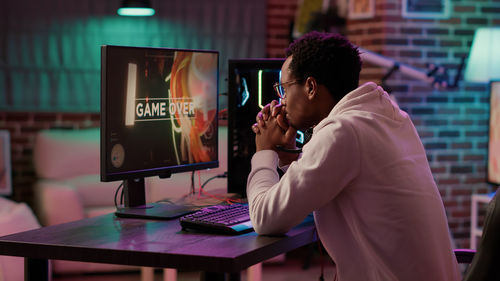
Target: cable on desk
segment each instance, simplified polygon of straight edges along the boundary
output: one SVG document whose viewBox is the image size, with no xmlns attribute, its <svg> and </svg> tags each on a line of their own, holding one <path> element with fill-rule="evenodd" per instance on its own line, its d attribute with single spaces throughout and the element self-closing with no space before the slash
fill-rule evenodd
<svg viewBox="0 0 500 281">
<path fill-rule="evenodd" d="M 118 210 L 117 199 L 118 193 L 123 186 L 123 181 L 118 187 L 116 190 L 114 198 L 114 202 L 115 208 L 117 208 Z M 122 192 L 120 196 L 121 200 L 120 199 L 120 204 L 122 204 L 123 194 L 123 189 Z"/>
<path fill-rule="evenodd" d="M 192 171 L 191 174 L 191 181 L 190 194 L 194 195 L 195 193 L 195 184 L 194 177 L 195 171 Z"/>
<path fill-rule="evenodd" d="M 241 199 L 236 199 L 220 197 L 214 195 L 204 190 L 204 187 L 212 180 L 216 178 L 227 178 L 227 171 L 222 174 L 217 175 L 212 177 L 208 179 L 202 184 L 201 185 L 201 180 L 199 180 L 200 186 L 199 188 L 198 199 L 201 195 L 202 194 L 212 198 L 225 202 L 229 204 L 237 203 L 241 203 Z"/>
</svg>

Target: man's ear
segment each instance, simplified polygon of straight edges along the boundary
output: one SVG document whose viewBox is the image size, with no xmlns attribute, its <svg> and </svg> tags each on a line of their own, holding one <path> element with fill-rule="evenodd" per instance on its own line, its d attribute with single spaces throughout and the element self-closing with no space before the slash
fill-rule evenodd
<svg viewBox="0 0 500 281">
<path fill-rule="evenodd" d="M 308 77 L 305 82 L 304 88 L 305 86 L 306 95 L 309 100 L 311 100 L 317 95 L 318 91 L 318 85 L 316 79 L 313 77 Z"/>
</svg>

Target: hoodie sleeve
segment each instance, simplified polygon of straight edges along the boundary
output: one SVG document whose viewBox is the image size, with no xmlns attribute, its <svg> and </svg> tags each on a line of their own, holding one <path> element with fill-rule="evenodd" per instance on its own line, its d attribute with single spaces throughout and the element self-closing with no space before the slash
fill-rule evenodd
<svg viewBox="0 0 500 281">
<path fill-rule="evenodd" d="M 260 234 L 277 234 L 284 233 L 294 226 L 298 224 L 311 212 L 319 208 L 336 197 L 355 177 L 359 172 L 360 160 L 357 136 L 351 125 L 347 122 L 332 121 L 316 132 L 309 143 L 304 147 L 302 156 L 298 161 L 294 161 L 280 180 L 276 169 L 278 162 L 278 157 L 276 152 L 270 150 L 257 152 L 252 159 L 252 169 L 247 180 L 247 196 L 249 201 L 250 215 L 255 231 Z"/>
</svg>

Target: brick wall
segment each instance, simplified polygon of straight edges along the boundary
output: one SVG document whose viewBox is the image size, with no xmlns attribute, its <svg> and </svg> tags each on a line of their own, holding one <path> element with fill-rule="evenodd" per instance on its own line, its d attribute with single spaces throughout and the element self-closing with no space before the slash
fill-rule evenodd
<svg viewBox="0 0 500 281">
<path fill-rule="evenodd" d="M 458 247 L 469 247 L 470 207 L 471 194 L 491 192 L 494 188 L 485 183 L 486 177 L 486 168 L 489 98 L 487 85 L 460 82 L 457 88 L 440 90 L 434 89 L 427 83 L 396 73 L 387 80 L 387 85 L 403 110 L 408 112 L 416 126 L 426 150 L 431 168 L 444 202 L 449 221 L 449 225 Z M 492 0 L 476 1 L 450 1 L 451 13 L 449 19 L 406 19 L 401 16 L 401 0 L 375 0 L 375 15 L 372 19 L 354 20 L 347 20 L 347 35 L 351 41 L 364 48 L 384 55 L 404 64 L 420 69 L 425 70 L 429 62 L 446 67 L 452 83 L 462 57 L 468 55 L 475 29 L 483 26 L 500 25 L 500 2 Z M 288 44 L 290 22 L 294 18 L 297 0 L 268 0 L 268 20 L 267 53 L 270 57 L 283 56 L 283 50 Z M 365 63 L 361 76 L 361 83 L 372 80 L 379 83 L 387 70 Z"/>
<path fill-rule="evenodd" d="M 294 18 L 297 7 L 297 0 L 268 0 L 267 15 L 266 53 L 269 58 L 280 58 L 284 57 L 286 48 L 290 42 L 290 26 Z"/>
</svg>

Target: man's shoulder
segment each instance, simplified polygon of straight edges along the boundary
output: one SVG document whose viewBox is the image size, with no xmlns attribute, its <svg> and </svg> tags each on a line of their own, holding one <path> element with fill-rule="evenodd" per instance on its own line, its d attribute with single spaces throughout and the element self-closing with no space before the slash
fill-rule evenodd
<svg viewBox="0 0 500 281">
<path fill-rule="evenodd" d="M 341 114 L 331 114 L 324 119 L 316 126 L 314 130 L 315 132 L 319 130 L 327 128 L 331 130 L 337 130 L 346 127 L 355 127 L 355 124 L 362 121 L 362 119 L 370 118 L 369 117 L 370 114 L 366 112 L 352 109 Z"/>
<path fill-rule="evenodd" d="M 331 118 L 327 117 L 319 124 L 314 128 L 313 135 L 320 135 L 325 136 L 321 138 L 329 139 L 333 138 L 337 139 L 341 136 L 349 138 L 356 137 L 359 135 L 356 126 L 358 117 L 354 116 L 339 116 Z"/>
</svg>

